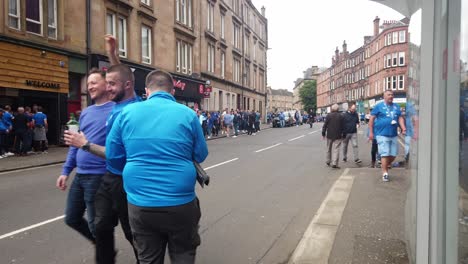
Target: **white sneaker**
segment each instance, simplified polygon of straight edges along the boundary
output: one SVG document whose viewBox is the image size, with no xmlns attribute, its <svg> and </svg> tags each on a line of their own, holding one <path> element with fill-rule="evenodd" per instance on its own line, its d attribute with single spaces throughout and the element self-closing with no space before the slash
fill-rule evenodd
<svg viewBox="0 0 468 264">
<path fill-rule="evenodd" d="M 254 136 L 257 134 L 255 133 L 251 134 Z"/>
<path fill-rule="evenodd" d="M 0 155 L 0 159 L 3 159 L 5 157 L 2 155 Z"/>
<path fill-rule="evenodd" d="M 209 139 L 212 137 L 210 136 L 206 137 Z"/>
<path fill-rule="evenodd" d="M 389 181 L 389 177 L 388 173 L 384 173 L 386 174 L 383 174 L 382 180 L 385 182 L 388 182 Z"/>
<path fill-rule="evenodd" d="M 238 137 L 234 135 L 232 138 L 236 138 Z"/>
<path fill-rule="evenodd" d="M 5 156 L 8 156 L 6 157 L 10 156 L 14 156 L 15 154 L 11 152 L 7 152 L 6 154 L 5 152 Z"/>
</svg>

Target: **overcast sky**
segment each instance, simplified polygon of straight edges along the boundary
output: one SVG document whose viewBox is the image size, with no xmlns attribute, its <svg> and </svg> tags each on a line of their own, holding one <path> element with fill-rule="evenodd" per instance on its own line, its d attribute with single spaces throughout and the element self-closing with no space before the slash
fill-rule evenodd
<svg viewBox="0 0 468 264">
<path fill-rule="evenodd" d="M 302 72 L 313 65 L 321 67 L 330 67 L 332 57 L 337 46 L 342 52 L 342 44 L 345 39 L 350 52 L 363 45 L 364 36 L 373 34 L 373 21 L 378 15 L 381 23 L 385 20 L 399 20 L 404 17 L 397 12 L 387 7 L 369 0 L 290 0 L 286 1 L 274 0 L 252 0 L 259 11 L 262 5 L 266 7 L 266 16 L 268 20 L 269 39 L 268 64 L 268 85 L 275 89 L 285 89 L 292 90 L 296 79 L 304 77 Z"/>
</svg>

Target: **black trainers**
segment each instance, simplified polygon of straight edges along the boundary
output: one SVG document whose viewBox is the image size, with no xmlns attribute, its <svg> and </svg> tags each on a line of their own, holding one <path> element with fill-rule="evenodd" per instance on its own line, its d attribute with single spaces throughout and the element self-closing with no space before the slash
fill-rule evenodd
<svg viewBox="0 0 468 264">
<path fill-rule="evenodd" d="M 340 169 L 340 167 L 336 165 L 335 165 L 330 166 L 334 169 Z"/>
<path fill-rule="evenodd" d="M 330 166 L 330 162 L 326 162 L 326 165 L 329 166 Z"/>
<path fill-rule="evenodd" d="M 347 162 L 347 159 L 345 158 L 341 161 L 346 162 Z"/>
<path fill-rule="evenodd" d="M 359 159 L 356 159 L 355 162 L 357 164 L 361 163 L 363 162 Z"/>
</svg>

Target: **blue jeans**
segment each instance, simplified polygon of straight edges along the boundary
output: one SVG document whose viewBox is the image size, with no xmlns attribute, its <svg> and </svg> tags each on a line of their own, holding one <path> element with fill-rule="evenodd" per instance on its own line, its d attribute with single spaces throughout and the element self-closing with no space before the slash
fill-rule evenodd
<svg viewBox="0 0 468 264">
<path fill-rule="evenodd" d="M 239 128 L 239 123 L 234 123 L 234 126 L 235 136 L 238 136 Z"/>
<path fill-rule="evenodd" d="M 65 216 L 65 223 L 72 228 L 84 236 L 84 237 L 93 242 L 95 241 L 95 226 L 94 222 L 95 214 L 94 197 L 101 183 L 102 174 L 82 174 L 76 173 L 68 194 Z M 87 213 L 87 221 L 83 217 L 86 209 Z"/>
<path fill-rule="evenodd" d="M 285 120 L 280 120 L 280 126 L 282 129 L 285 125 Z"/>
</svg>

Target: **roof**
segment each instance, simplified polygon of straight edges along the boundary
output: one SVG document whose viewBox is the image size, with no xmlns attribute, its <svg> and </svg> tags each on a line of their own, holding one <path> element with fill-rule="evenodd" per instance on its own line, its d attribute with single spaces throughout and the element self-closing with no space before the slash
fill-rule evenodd
<svg viewBox="0 0 468 264">
<path fill-rule="evenodd" d="M 272 95 L 291 96 L 293 96 L 293 93 L 285 89 L 272 89 L 271 92 L 272 90 Z"/>
</svg>

